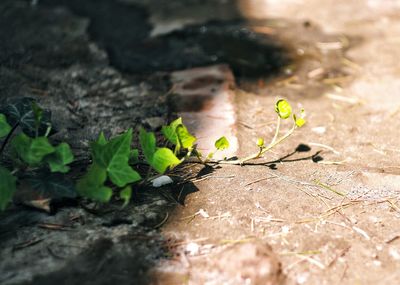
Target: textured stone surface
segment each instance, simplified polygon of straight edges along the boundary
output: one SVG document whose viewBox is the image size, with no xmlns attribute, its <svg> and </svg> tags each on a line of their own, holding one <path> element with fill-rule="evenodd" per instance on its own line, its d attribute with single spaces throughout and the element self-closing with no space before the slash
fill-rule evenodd
<svg viewBox="0 0 400 285">
<path fill-rule="evenodd" d="M 222 136 L 226 136 L 230 143 L 230 148 L 220 153 L 216 153 L 215 158 L 221 158 L 235 155 L 238 148 L 238 143 L 235 132 L 237 123 L 234 103 L 235 101 L 235 79 L 229 67 L 225 65 L 218 65 L 214 66 L 197 68 L 175 72 L 171 74 L 172 90 L 169 100 L 172 109 L 178 113 L 183 119 L 189 130 L 193 132 L 198 139 L 198 149 L 205 155 L 215 150 L 214 142 Z"/>
</svg>

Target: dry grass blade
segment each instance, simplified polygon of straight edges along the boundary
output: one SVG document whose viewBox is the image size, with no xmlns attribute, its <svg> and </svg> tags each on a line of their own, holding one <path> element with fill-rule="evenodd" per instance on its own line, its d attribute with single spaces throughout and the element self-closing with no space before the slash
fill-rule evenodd
<svg viewBox="0 0 400 285">
<path fill-rule="evenodd" d="M 323 183 L 320 181 L 316 179 L 315 181 L 314 179 L 314 183 L 318 186 L 319 186 L 336 194 L 344 197 L 345 195 L 346 197 L 346 194 L 334 189 L 328 185 Z"/>
</svg>

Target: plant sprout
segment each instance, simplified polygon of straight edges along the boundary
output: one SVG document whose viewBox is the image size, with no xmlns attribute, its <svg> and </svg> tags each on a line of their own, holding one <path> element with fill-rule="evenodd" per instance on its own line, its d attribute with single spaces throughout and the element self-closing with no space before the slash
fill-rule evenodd
<svg viewBox="0 0 400 285">
<path fill-rule="evenodd" d="M 148 183 L 170 171 L 183 162 L 194 156 L 202 163 L 242 165 L 251 160 L 260 158 L 267 152 L 291 136 L 296 129 L 305 125 L 304 110 L 301 110 L 299 117 L 293 113 L 292 108 L 286 100 L 280 98 L 275 105 L 275 111 L 277 115 L 277 123 L 275 133 L 270 143 L 266 146 L 264 138 L 259 138 L 255 141 L 259 151 L 242 159 L 232 160 L 212 160 L 215 153 L 229 148 L 229 141 L 224 135 L 214 142 L 215 149 L 204 157 L 197 149 L 196 142 L 197 138 L 191 134 L 183 123 L 182 118 L 178 118 L 168 125 L 162 127 L 162 132 L 169 145 L 157 146 L 155 133 L 147 131 L 141 127 L 138 135 L 141 151 L 132 148 L 133 130 L 129 129 L 123 133 L 111 138 L 107 138 L 102 131 L 96 141 L 90 142 L 91 164 L 84 175 L 77 181 L 75 186 L 58 175 L 64 174 L 70 171 L 70 164 L 75 160 L 70 147 L 65 141 L 55 146 L 49 138 L 52 133 L 50 111 L 42 109 L 32 98 L 23 98 L 18 101 L 8 105 L 0 110 L 0 137 L 3 141 L 0 151 L 0 156 L 10 140 L 12 159 L 16 163 L 12 167 L 0 166 L 0 210 L 4 210 L 11 200 L 17 186 L 17 180 L 26 178 L 20 174 L 21 165 L 23 170 L 34 171 L 34 175 L 27 180 L 35 190 L 60 197 L 74 198 L 78 194 L 91 200 L 102 203 L 109 202 L 117 192 L 124 208 L 129 202 L 135 185 Z M 281 120 L 292 119 L 293 125 L 285 134 L 280 134 Z M 147 174 L 143 179 L 137 168 L 137 164 L 144 164 L 148 165 Z"/>
</svg>

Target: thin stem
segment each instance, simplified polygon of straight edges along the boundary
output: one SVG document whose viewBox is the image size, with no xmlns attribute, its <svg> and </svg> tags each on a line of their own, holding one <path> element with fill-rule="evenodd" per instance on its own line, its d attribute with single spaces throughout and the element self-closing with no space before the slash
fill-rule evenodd
<svg viewBox="0 0 400 285">
<path fill-rule="evenodd" d="M 5 139 L 0 149 L 0 154 L 2 154 L 8 142 L 12 136 L 14 132 L 17 128 L 19 126 L 19 122 L 17 122 L 13 127 Z"/>
<path fill-rule="evenodd" d="M 277 125 L 276 129 L 275 134 L 270 144 L 269 145 L 273 144 L 276 140 L 277 139 L 279 134 L 281 121 L 281 117 L 279 116 L 278 115 Z"/>
<path fill-rule="evenodd" d="M 46 130 L 45 137 L 48 137 L 52 129 L 51 123 Z M 38 132 L 36 136 L 37 138 L 38 134 Z"/>
<path fill-rule="evenodd" d="M 268 151 L 274 147 L 279 144 L 286 139 L 294 132 L 297 127 L 295 123 L 293 126 L 285 135 L 280 138 L 276 140 L 268 146 L 267 147 L 263 149 L 261 154 L 263 154 Z"/>
<path fill-rule="evenodd" d="M 195 150 L 196 157 L 198 158 L 201 164 L 206 164 L 207 159 L 207 157 L 204 161 L 197 150 Z"/>
<path fill-rule="evenodd" d="M 217 161 L 212 161 L 221 164 L 242 165 L 247 161 L 259 158 L 265 153 L 270 150 L 274 147 L 279 144 L 290 136 L 294 131 L 297 127 L 295 123 L 294 123 L 293 127 L 283 136 L 281 138 L 273 140 L 267 147 L 260 149 L 260 151 L 256 153 L 239 160 L 231 161 L 223 161 L 225 160 Z"/>
</svg>

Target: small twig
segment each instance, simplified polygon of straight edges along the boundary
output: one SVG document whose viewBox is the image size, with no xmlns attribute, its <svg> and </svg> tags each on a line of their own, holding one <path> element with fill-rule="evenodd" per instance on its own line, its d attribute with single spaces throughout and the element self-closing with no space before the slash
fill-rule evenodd
<svg viewBox="0 0 400 285">
<path fill-rule="evenodd" d="M 19 126 L 19 122 L 17 122 L 12 128 L 5 139 L 0 149 L 0 155 L 2 154 L 8 142 L 12 136 L 14 132 L 17 128 Z"/>
<path fill-rule="evenodd" d="M 283 252 L 279 254 L 281 255 L 285 255 L 283 256 L 292 255 L 310 255 L 321 254 L 321 251 L 319 250 L 306 250 L 308 251 L 294 252 Z"/>
<path fill-rule="evenodd" d="M 39 243 L 43 241 L 44 239 L 42 238 L 40 239 L 35 239 L 20 243 L 13 246 L 12 251 L 15 251 L 23 249 L 27 247 L 29 247 Z"/>
<path fill-rule="evenodd" d="M 328 265 L 327 267 L 331 267 L 340 257 L 342 257 L 350 250 L 351 246 L 349 246 L 347 247 L 340 252 L 340 253 L 336 255 L 333 259 Z"/>
<path fill-rule="evenodd" d="M 160 227 L 166 223 L 169 217 L 169 213 L 167 212 L 166 211 L 166 215 L 162 221 L 158 224 L 153 227 L 155 229 L 159 228 Z"/>
<path fill-rule="evenodd" d="M 202 181 L 212 178 L 234 178 L 235 176 L 236 175 L 221 176 L 209 175 L 205 177 L 204 177 L 194 180 L 190 181 L 192 182 L 193 182 L 193 183 Z"/>
<path fill-rule="evenodd" d="M 68 231 L 70 230 L 69 226 L 61 224 L 44 223 L 42 223 L 37 225 L 39 226 L 37 227 L 50 230 L 55 230 Z"/>
<path fill-rule="evenodd" d="M 347 195 L 343 193 L 334 189 L 327 185 L 323 183 L 316 179 L 315 178 L 314 182 L 316 185 L 328 190 L 338 195 L 342 196 L 346 196 Z"/>
<path fill-rule="evenodd" d="M 268 177 L 266 177 L 258 179 L 254 181 L 248 183 L 244 185 L 245 187 L 259 182 L 270 179 L 276 178 L 278 177 L 272 176 Z"/>
<path fill-rule="evenodd" d="M 341 282 L 344 278 L 346 274 L 349 267 L 347 263 L 346 262 L 346 266 L 341 276 L 340 281 Z"/>
<path fill-rule="evenodd" d="M 387 244 L 389 244 L 399 239 L 400 239 L 400 235 L 397 235 L 391 238 L 384 242 Z"/>
</svg>

